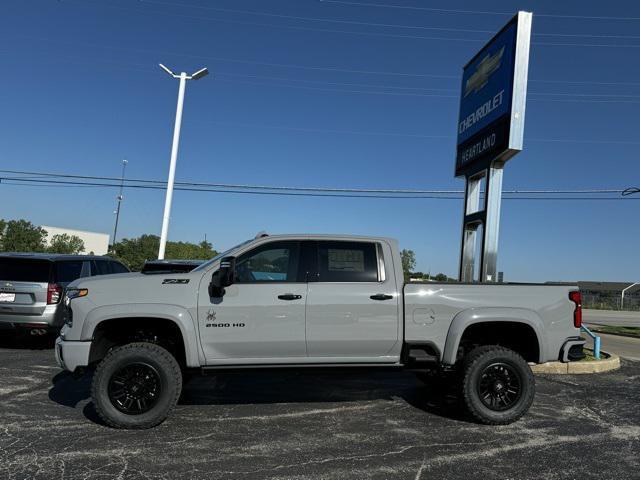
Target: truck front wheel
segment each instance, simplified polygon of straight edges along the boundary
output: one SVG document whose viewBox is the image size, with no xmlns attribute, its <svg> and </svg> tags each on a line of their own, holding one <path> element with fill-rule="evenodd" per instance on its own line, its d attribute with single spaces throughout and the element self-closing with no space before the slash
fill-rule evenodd
<svg viewBox="0 0 640 480">
<path fill-rule="evenodd" d="M 517 420 L 526 413 L 532 404 L 535 393 L 535 381 L 529 365 L 518 353 L 500 346 L 482 346 L 474 349 L 463 359 L 462 384 L 462 397 L 463 405 L 468 413 L 480 423 L 492 425 L 508 424 Z"/>
<path fill-rule="evenodd" d="M 98 366 L 93 377 L 91 393 L 97 413 L 106 424 L 116 428 L 142 429 L 154 427 L 164 421 L 177 402 L 181 391 L 182 381 L 180 368 L 175 358 L 165 349 L 158 345 L 144 342 L 136 342 L 115 348 L 108 353 Z"/>
</svg>

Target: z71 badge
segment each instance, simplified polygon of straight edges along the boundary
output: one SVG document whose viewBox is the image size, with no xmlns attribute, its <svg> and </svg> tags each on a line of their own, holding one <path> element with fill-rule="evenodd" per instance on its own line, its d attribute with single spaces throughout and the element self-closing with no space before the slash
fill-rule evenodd
<svg viewBox="0 0 640 480">
<path fill-rule="evenodd" d="M 162 283 L 163 284 L 187 284 L 189 283 L 189 279 L 164 279 Z"/>
</svg>

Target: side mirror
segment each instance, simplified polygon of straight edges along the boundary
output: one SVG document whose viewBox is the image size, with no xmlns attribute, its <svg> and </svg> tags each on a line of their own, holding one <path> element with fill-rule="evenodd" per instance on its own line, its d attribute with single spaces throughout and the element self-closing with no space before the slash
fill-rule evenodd
<svg viewBox="0 0 640 480">
<path fill-rule="evenodd" d="M 209 285 L 209 293 L 210 297 L 222 297 L 225 293 L 225 287 L 234 284 L 235 268 L 235 257 L 225 257 L 221 259 L 219 270 L 213 273 L 211 281 Z"/>
</svg>

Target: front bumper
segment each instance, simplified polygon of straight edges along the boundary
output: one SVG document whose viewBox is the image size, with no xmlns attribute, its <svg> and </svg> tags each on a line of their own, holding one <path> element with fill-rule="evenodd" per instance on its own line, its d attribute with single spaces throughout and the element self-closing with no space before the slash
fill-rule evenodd
<svg viewBox="0 0 640 480">
<path fill-rule="evenodd" d="M 59 337 L 57 337 L 55 345 L 55 355 L 56 361 L 61 368 L 72 372 L 76 370 L 76 368 L 88 366 L 90 353 L 91 343 L 90 341 L 66 341 Z"/>
</svg>

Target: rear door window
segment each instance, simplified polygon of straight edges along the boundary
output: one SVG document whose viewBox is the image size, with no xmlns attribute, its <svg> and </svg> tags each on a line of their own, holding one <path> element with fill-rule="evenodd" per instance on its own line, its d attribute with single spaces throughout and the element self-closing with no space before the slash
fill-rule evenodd
<svg viewBox="0 0 640 480">
<path fill-rule="evenodd" d="M 112 273 L 108 261 L 102 260 L 94 260 L 90 263 L 92 264 L 91 271 L 92 276 L 102 275 L 106 275 Z"/>
<path fill-rule="evenodd" d="M 118 262 L 112 261 L 111 264 L 112 269 L 112 273 L 129 273 L 129 270 L 122 264 Z"/>
<path fill-rule="evenodd" d="M 318 281 L 323 282 L 379 282 L 376 248 L 375 243 L 342 241 L 319 241 L 318 246 Z"/>
<path fill-rule="evenodd" d="M 55 281 L 58 283 L 69 283 L 81 277 L 82 273 L 83 261 L 79 260 L 77 261 L 64 261 L 55 263 Z"/>
<path fill-rule="evenodd" d="M 51 261 L 16 258 L 0 258 L 0 279 L 8 281 L 31 282 L 45 283 L 50 281 L 52 264 Z"/>
</svg>

